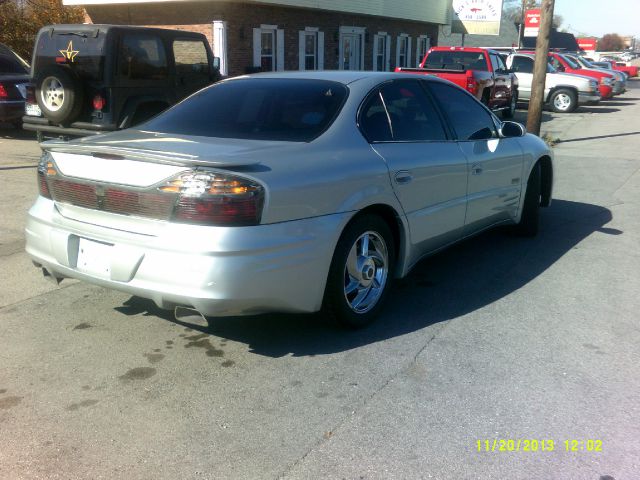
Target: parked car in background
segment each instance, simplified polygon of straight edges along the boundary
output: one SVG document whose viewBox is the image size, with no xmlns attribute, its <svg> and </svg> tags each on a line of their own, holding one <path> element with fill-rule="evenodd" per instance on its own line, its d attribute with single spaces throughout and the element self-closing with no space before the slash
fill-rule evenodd
<svg viewBox="0 0 640 480">
<path fill-rule="evenodd" d="M 573 112 L 579 105 L 594 104 L 598 103 L 601 97 L 598 87 L 598 82 L 593 78 L 584 76 L 557 72 L 551 65 L 547 63 L 547 70 L 544 95 L 545 104 L 555 112 L 564 113 Z M 519 89 L 519 100 L 526 102 L 530 101 L 535 55 L 518 53 L 507 56 L 506 61 L 507 67 L 513 70 L 518 77 Z"/>
<path fill-rule="evenodd" d="M 34 47 L 31 75 L 31 86 L 28 92 L 24 128 L 49 136 L 83 136 L 130 127 L 148 119 L 196 91 L 218 80 L 220 75 L 205 36 L 198 33 L 165 29 L 93 24 L 87 25 L 55 25 L 43 27 L 39 32 Z"/>
<path fill-rule="evenodd" d="M 628 65 L 627 63 L 621 62 L 613 62 L 612 67 L 615 71 L 616 70 L 626 73 L 629 77 L 637 77 L 638 75 L 638 67 L 634 65 Z"/>
<path fill-rule="evenodd" d="M 536 235 L 540 207 L 551 203 L 553 177 L 552 150 L 540 139 L 515 122 L 502 122 L 469 93 L 437 77 L 380 72 L 310 72 L 263 73 L 225 80 L 199 92 L 137 128 L 74 140 L 45 142 L 37 175 L 40 195 L 28 215 L 25 248 L 39 268 L 57 280 L 72 277 L 153 300 L 160 308 L 189 307 L 205 315 L 227 316 L 273 311 L 313 312 L 321 309 L 348 327 L 367 325 L 379 312 L 392 278 L 404 277 L 423 257 L 493 226 L 511 224 L 523 235 Z"/>
<path fill-rule="evenodd" d="M 517 77 L 507 70 L 498 52 L 488 49 L 473 47 L 433 47 L 427 53 L 420 64 L 420 68 L 396 68 L 396 72 L 432 75 L 448 80 L 466 90 L 491 109 L 502 113 L 503 118 L 512 118 L 516 108 L 518 93 Z"/>
<path fill-rule="evenodd" d="M 21 120 L 24 110 L 26 94 L 26 86 L 29 81 L 29 65 L 6 45 L 0 44 L 0 122 L 5 122 L 12 123 L 17 129 L 22 124 Z"/>
<path fill-rule="evenodd" d="M 612 95 L 614 96 L 622 94 L 626 91 L 626 87 L 627 75 L 622 72 L 600 67 L 578 55 L 566 54 L 565 55 L 568 59 L 572 60 L 578 64 L 584 69 L 591 70 L 599 70 L 614 75 L 614 81 L 612 87 Z"/>
<path fill-rule="evenodd" d="M 599 82 L 599 89 L 602 99 L 606 99 L 612 97 L 615 78 L 615 75 L 598 69 L 582 68 L 579 63 L 563 55 L 556 52 L 549 52 L 549 62 L 557 71 L 562 72 L 582 75 L 591 77 L 595 79 Z M 536 53 L 530 51 L 522 53 Z"/>
</svg>

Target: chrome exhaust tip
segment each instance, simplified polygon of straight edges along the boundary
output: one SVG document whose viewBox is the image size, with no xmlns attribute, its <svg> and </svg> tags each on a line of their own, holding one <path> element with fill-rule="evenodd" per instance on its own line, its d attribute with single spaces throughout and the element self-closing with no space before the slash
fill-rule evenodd
<svg viewBox="0 0 640 480">
<path fill-rule="evenodd" d="M 205 316 L 200 313 L 200 312 L 193 308 L 182 306 L 176 306 L 174 309 L 174 316 L 176 320 L 180 322 L 185 323 L 193 324 L 207 327 L 208 323 Z"/>
</svg>

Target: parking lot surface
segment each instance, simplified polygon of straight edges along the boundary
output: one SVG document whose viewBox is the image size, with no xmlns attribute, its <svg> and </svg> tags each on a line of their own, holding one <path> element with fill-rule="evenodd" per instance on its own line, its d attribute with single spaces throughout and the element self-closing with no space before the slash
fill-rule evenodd
<svg viewBox="0 0 640 480">
<path fill-rule="evenodd" d="M 147 301 L 66 279 L 59 287 L 46 281 L 24 253 L 25 214 L 37 194 L 35 168 L 40 150 L 29 134 L 0 128 L 0 478 L 25 479 L 126 478 L 130 479 L 307 478 L 389 479 L 424 478 L 455 479 L 633 479 L 640 473 L 640 393 L 639 357 L 640 223 L 640 81 L 632 81 L 627 94 L 566 116 L 544 112 L 543 132 L 557 142 L 555 198 L 551 207 L 542 211 L 541 233 L 534 239 L 521 239 L 494 230 L 424 261 L 405 279 L 396 283 L 379 322 L 363 331 L 345 331 L 329 326 L 321 315 L 271 315 L 210 320 L 209 324 L 182 322 Z M 527 112 L 519 110 L 515 119 L 524 123 Z"/>
</svg>

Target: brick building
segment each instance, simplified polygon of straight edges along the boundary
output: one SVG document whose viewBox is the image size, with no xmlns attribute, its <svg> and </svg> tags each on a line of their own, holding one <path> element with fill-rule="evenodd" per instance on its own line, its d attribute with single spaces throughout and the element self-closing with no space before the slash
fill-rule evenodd
<svg viewBox="0 0 640 480">
<path fill-rule="evenodd" d="M 259 70 L 300 70 L 315 69 L 390 70 L 398 66 L 416 66 L 430 45 L 437 44 L 438 26 L 447 23 L 447 13 L 452 0 L 245 0 L 135 1 L 65 0 L 64 5 L 81 5 L 86 9 L 88 22 L 99 23 L 153 26 L 196 31 L 206 35 L 216 56 L 220 57 L 222 74 L 231 76 Z"/>
</svg>

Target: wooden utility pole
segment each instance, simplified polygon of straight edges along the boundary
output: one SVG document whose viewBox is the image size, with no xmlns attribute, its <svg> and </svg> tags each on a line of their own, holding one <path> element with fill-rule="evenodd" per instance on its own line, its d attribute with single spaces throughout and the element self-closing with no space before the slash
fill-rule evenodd
<svg viewBox="0 0 640 480">
<path fill-rule="evenodd" d="M 554 4 L 555 0 L 542 0 L 539 32 L 537 37 L 534 68 L 528 114 L 526 127 L 528 132 L 539 136 L 544 100 L 544 90 L 546 77 L 549 47 L 549 40 L 551 32 L 554 10 Z"/>
</svg>

